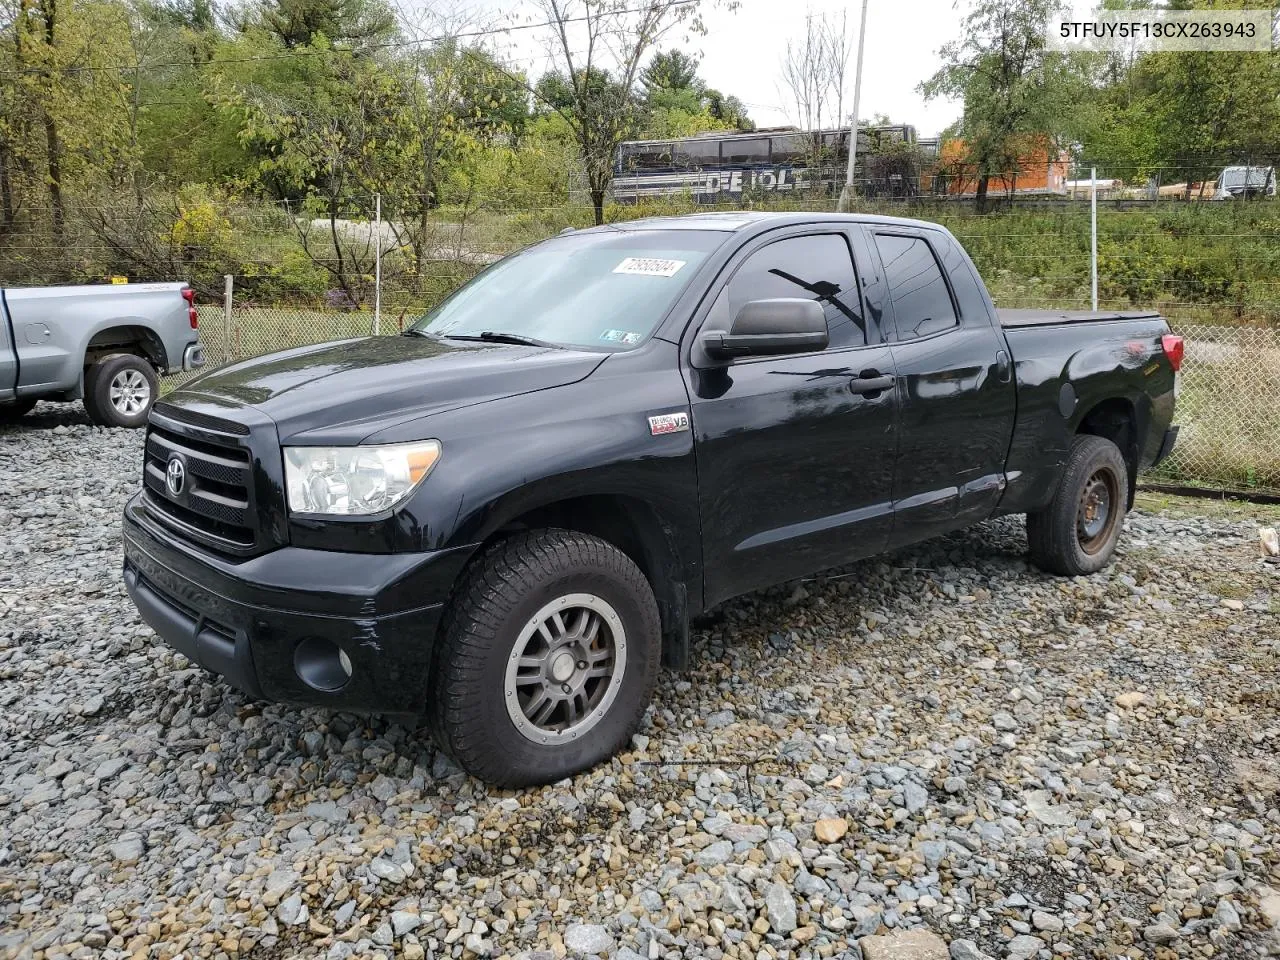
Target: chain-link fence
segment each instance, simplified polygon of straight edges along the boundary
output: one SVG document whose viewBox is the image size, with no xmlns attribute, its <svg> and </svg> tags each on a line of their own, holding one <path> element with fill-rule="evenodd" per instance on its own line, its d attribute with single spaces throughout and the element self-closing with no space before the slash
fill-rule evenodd
<svg viewBox="0 0 1280 960">
<path fill-rule="evenodd" d="M 1280 493 L 1280 332 L 1273 329 L 1219 326 L 1185 326 L 1180 329 L 1187 343 L 1180 381 L 1176 418 L 1181 427 L 1178 443 L 1169 458 L 1152 472 L 1152 479 L 1192 487 L 1241 492 Z"/>
<path fill-rule="evenodd" d="M 286 203 L 267 204 L 202 195 L 183 196 L 137 209 L 87 205 L 62 239 L 32 233 L 0 243 L 0 286 L 93 281 L 120 274 L 132 281 L 185 280 L 197 288 L 202 337 L 211 367 L 294 346 L 357 336 L 398 333 L 492 260 L 527 244 L 593 222 L 593 210 L 566 190 L 557 195 L 493 191 L 447 207 L 353 198 L 332 215 Z M 1138 208 L 1099 208 L 1098 289 L 1101 309 L 1158 308 L 1189 341 L 1178 418 L 1183 430 L 1176 453 L 1152 475 L 1164 482 L 1210 490 L 1280 492 L 1280 200 L 1151 204 Z M 1088 309 L 1091 297 L 1089 200 L 1080 197 L 1018 201 L 983 215 L 971 199 L 894 196 L 888 191 L 858 197 L 859 211 L 911 216 L 942 223 L 961 239 L 1000 307 Z M 605 221 L 713 210 L 830 211 L 835 187 L 771 193 L 743 183 L 741 193 L 723 192 L 711 203 L 688 191 L 606 204 Z M 233 274 L 229 301 L 224 275 Z"/>
<path fill-rule="evenodd" d="M 1152 481 L 1211 491 L 1280 494 L 1280 331 L 1266 327 L 1180 324 L 1175 314 L 1173 324 L 1186 339 L 1186 354 L 1180 377 L 1177 418 L 1182 431 L 1172 455 L 1149 475 Z M 291 347 L 374 334 L 375 316 L 372 309 L 345 310 L 312 306 L 237 306 L 234 297 L 229 312 L 222 303 L 206 303 L 199 307 L 201 336 L 211 367 Z M 425 310 L 401 304 L 379 316 L 378 332 L 386 336 L 399 333 Z M 187 374 L 169 381 L 174 386 L 195 375 Z"/>
</svg>

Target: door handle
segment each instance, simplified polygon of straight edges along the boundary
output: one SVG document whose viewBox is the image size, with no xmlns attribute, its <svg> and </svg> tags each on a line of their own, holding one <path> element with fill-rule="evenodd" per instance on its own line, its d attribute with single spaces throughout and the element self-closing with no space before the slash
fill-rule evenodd
<svg viewBox="0 0 1280 960">
<path fill-rule="evenodd" d="M 849 388 L 852 393 L 872 397 L 892 387 L 894 383 L 894 377 L 890 375 L 877 375 L 874 371 L 870 371 L 850 381 Z"/>
<path fill-rule="evenodd" d="M 1005 383 L 1010 382 L 1011 372 L 1011 364 L 1009 356 L 1004 350 L 998 350 L 996 357 L 996 364 L 997 372 L 1000 382 Z"/>
</svg>

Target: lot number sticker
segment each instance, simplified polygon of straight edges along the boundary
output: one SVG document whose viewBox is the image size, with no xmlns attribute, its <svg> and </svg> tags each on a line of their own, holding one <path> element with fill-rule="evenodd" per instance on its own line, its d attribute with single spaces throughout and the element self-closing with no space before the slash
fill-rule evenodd
<svg viewBox="0 0 1280 960">
<path fill-rule="evenodd" d="M 671 277 L 685 265 L 686 261 L 671 259 L 647 258 L 626 258 L 613 269 L 612 273 L 662 277 Z"/>
</svg>

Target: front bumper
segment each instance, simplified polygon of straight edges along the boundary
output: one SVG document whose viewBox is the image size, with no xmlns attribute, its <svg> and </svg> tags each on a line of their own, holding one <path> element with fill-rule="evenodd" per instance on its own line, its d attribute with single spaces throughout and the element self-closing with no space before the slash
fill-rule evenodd
<svg viewBox="0 0 1280 960">
<path fill-rule="evenodd" d="M 444 599 L 474 547 L 415 554 L 359 554 L 285 547 L 248 559 L 228 559 L 200 550 L 174 536 L 147 516 L 136 496 L 127 504 L 124 519 L 124 578 L 127 591 L 145 621 L 168 644 L 254 698 L 384 714 L 420 714 L 425 706 L 430 661 Z M 349 668 L 350 677 L 335 690 L 316 686 L 306 651 L 341 650 Z"/>
</svg>

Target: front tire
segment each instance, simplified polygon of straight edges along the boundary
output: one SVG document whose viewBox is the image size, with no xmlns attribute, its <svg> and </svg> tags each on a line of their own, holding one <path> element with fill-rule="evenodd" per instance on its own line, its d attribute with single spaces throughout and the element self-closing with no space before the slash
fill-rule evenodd
<svg viewBox="0 0 1280 960">
<path fill-rule="evenodd" d="M 155 370 L 146 359 L 132 354 L 118 354 L 103 358 L 86 370 L 84 404 L 90 419 L 97 425 L 109 427 L 137 428 L 145 425 L 150 410 L 158 394 L 158 377 Z"/>
<path fill-rule="evenodd" d="M 1083 434 L 1074 439 L 1059 486 L 1049 506 L 1041 511 L 1028 514 L 1026 525 L 1031 561 L 1046 572 L 1070 576 L 1091 574 L 1107 566 L 1113 558 L 1122 527 L 1128 500 L 1128 467 L 1118 447 L 1106 438 Z"/>
<path fill-rule="evenodd" d="M 622 749 L 637 728 L 652 697 L 660 665 L 662 635 L 653 590 L 636 564 L 615 546 L 599 538 L 567 530 L 549 529 L 519 534 L 489 548 L 468 570 L 445 615 L 432 672 L 429 720 L 436 743 L 466 771 L 490 783 L 508 788 L 553 782 L 592 767 Z"/>
</svg>

